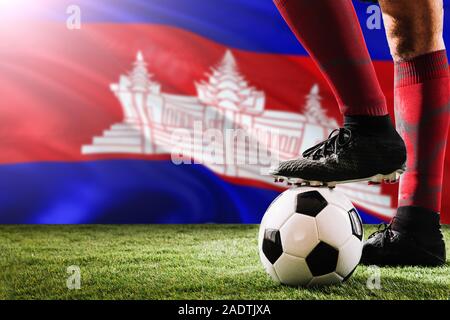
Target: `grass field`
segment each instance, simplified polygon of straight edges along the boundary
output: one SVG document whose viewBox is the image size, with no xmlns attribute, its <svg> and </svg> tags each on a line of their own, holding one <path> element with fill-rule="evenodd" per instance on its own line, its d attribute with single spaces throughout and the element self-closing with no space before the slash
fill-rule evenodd
<svg viewBox="0 0 450 320">
<path fill-rule="evenodd" d="M 250 225 L 102 225 L 77 226 L 0 226 L 0 299 L 450 299 L 450 262 L 439 268 L 381 268 L 381 289 L 371 291 L 366 285 L 369 274 L 368 268 L 360 266 L 349 281 L 341 285 L 317 289 L 298 289 L 274 284 L 265 273 L 259 261 L 256 237 L 258 226 Z M 68 290 L 66 285 L 67 269 L 69 265 L 78 265 L 81 271 L 81 288 L 77 290 Z M 445 228 L 446 241 L 450 245 L 450 228 Z M 372 231 L 374 227 L 366 227 L 366 234 Z"/>
</svg>

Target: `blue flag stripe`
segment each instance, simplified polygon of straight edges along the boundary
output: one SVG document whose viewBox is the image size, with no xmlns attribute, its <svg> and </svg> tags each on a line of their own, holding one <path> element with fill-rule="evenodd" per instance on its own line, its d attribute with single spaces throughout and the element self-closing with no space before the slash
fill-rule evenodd
<svg viewBox="0 0 450 320">
<path fill-rule="evenodd" d="M 138 23 L 163 24 L 185 29 L 232 48 L 269 53 L 306 55 L 306 52 L 294 37 L 276 9 L 271 0 L 217 0 L 211 1 L 193 0 L 118 0 L 113 2 L 105 0 L 94 1 L 88 0 L 78 0 L 77 4 L 81 10 L 83 23 Z M 354 0 L 356 10 L 359 17 L 369 50 L 374 60 L 391 60 L 385 36 L 384 29 L 369 30 L 366 26 L 367 20 L 370 15 L 367 11 L 368 5 Z M 47 19 L 63 21 L 68 17 L 64 9 L 72 2 L 65 0 L 57 4 L 54 10 L 46 10 L 45 15 Z M 445 7 L 449 6 L 450 0 L 445 0 Z M 446 19 L 446 29 L 449 23 L 450 19 Z M 450 33 L 445 38 L 450 41 Z M 450 13 L 446 9 L 446 16 Z"/>
<path fill-rule="evenodd" d="M 0 166 L 0 223 L 23 223 L 62 224 L 87 223 L 259 223 L 266 209 L 279 193 L 277 191 L 234 184 L 223 180 L 208 169 L 201 165 L 185 165 L 177 166 L 169 161 L 125 160 L 103 160 L 84 162 L 48 162 L 6 165 Z M 379 220 L 360 211 L 365 223 L 378 223 Z"/>
</svg>

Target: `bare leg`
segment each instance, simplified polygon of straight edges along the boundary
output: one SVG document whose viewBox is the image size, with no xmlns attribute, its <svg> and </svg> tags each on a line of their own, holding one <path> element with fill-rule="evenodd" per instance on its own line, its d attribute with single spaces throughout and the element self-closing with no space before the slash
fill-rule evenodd
<svg viewBox="0 0 450 320">
<path fill-rule="evenodd" d="M 417 1 L 411 0 L 379 0 L 380 6 L 382 10 L 385 27 L 390 48 L 394 61 L 398 61 L 410 59 L 425 54 L 445 49 L 445 45 L 443 39 L 443 0 L 421 0 Z"/>
</svg>

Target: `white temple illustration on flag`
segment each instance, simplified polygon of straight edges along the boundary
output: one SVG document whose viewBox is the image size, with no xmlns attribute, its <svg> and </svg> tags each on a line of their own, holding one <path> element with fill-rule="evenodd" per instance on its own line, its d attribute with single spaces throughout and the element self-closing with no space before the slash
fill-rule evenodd
<svg viewBox="0 0 450 320">
<path fill-rule="evenodd" d="M 225 133 L 229 129 L 241 129 L 248 132 L 276 132 L 277 154 L 280 160 L 299 157 L 304 150 L 325 139 L 332 130 L 338 127 L 336 120 L 328 117 L 321 105 L 321 99 L 318 84 L 313 84 L 309 93 L 305 98 L 304 114 L 265 109 L 265 93 L 251 86 L 239 71 L 237 63 L 231 51 L 227 51 L 219 64 L 211 69 L 211 73 L 206 75 L 208 78 L 196 84 L 197 96 L 188 96 L 163 93 L 160 85 L 148 71 L 142 53 L 138 52 L 134 66 L 129 74 L 120 76 L 119 82 L 111 84 L 110 88 L 121 104 L 124 118 L 122 122 L 114 124 L 101 135 L 93 138 L 92 144 L 82 146 L 81 152 L 85 155 L 94 154 L 169 154 L 174 150 L 173 133 L 181 128 L 193 134 L 193 140 L 199 139 L 195 133 L 195 127 L 201 125 L 201 130 L 215 129 Z M 215 150 L 220 150 L 212 160 L 208 151 L 206 155 L 203 141 L 194 141 L 187 156 L 196 159 L 202 159 L 201 163 L 217 173 L 223 175 L 257 180 L 273 184 L 273 178 L 260 174 L 260 167 L 256 165 L 213 161 L 219 158 L 227 159 L 227 149 L 222 147 Z M 391 203 L 391 197 L 381 193 L 381 187 L 360 183 L 338 185 L 339 190 L 347 195 L 354 204 L 387 217 L 393 216 L 394 212 Z M 238 144 L 237 157 L 242 154 L 252 157 L 255 150 L 241 150 Z M 267 141 L 269 150 L 273 135 Z"/>
</svg>

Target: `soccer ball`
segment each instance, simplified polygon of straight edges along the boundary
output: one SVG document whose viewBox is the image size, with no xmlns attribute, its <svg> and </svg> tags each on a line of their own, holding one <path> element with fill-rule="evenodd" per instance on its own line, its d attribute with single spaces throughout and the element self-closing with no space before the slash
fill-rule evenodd
<svg viewBox="0 0 450 320">
<path fill-rule="evenodd" d="M 299 187 L 287 190 L 274 200 L 267 210 L 261 222 L 259 233 L 259 252 L 261 261 L 268 274 L 276 281 L 287 285 L 298 286 L 313 286 L 339 283 L 350 277 L 360 261 L 362 250 L 363 229 L 361 219 L 351 202 L 341 193 L 335 189 Z"/>
</svg>

